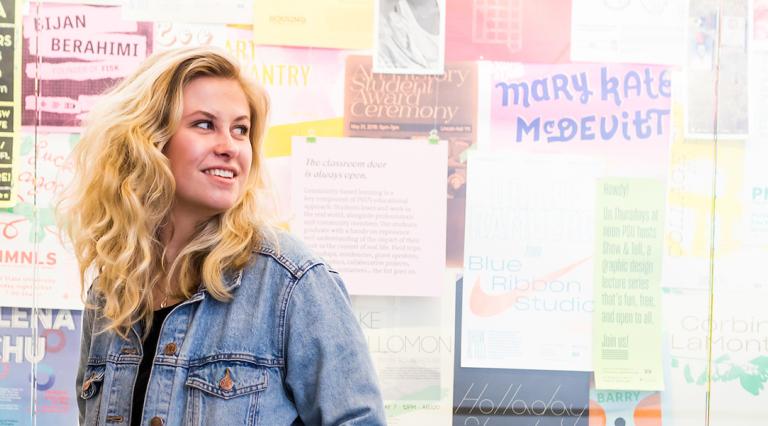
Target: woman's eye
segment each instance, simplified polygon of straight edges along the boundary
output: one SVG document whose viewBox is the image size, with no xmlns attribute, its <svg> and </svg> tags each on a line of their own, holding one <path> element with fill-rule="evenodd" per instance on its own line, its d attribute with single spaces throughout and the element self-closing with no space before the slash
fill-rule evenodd
<svg viewBox="0 0 768 426">
<path fill-rule="evenodd" d="M 207 130 L 211 130 L 214 128 L 213 123 L 212 121 L 208 120 L 202 120 L 193 123 L 193 126 L 199 128 Z"/>
<path fill-rule="evenodd" d="M 249 129 L 247 126 L 236 126 L 235 128 L 235 132 L 240 135 L 248 135 Z"/>
</svg>

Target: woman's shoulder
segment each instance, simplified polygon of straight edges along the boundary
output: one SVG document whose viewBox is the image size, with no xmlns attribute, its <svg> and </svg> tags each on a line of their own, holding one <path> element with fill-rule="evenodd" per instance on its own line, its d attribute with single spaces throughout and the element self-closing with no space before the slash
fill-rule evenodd
<svg viewBox="0 0 768 426">
<path fill-rule="evenodd" d="M 333 270 L 324 259 L 315 253 L 300 239 L 289 232 L 279 229 L 269 229 L 262 232 L 262 237 L 260 242 L 254 250 L 252 255 L 256 261 L 252 265 L 258 261 L 269 262 L 275 262 L 295 279 L 299 279 L 309 270 L 318 265 L 323 265 L 330 270 Z"/>
</svg>

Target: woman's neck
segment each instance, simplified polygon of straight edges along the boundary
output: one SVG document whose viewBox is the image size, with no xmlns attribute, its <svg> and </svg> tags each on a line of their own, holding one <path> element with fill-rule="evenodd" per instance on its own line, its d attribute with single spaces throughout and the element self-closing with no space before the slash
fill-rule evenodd
<svg viewBox="0 0 768 426">
<path fill-rule="evenodd" d="M 171 212 L 168 225 L 162 228 L 160 235 L 160 242 L 164 248 L 165 256 L 165 263 L 169 265 L 173 263 L 181 251 L 189 242 L 192 238 L 200 222 L 196 219 L 187 216 L 174 214 L 174 212 Z"/>
</svg>

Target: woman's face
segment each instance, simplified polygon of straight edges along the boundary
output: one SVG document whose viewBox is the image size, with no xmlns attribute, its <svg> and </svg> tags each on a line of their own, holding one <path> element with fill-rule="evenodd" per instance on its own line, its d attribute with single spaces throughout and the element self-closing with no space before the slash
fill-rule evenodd
<svg viewBox="0 0 768 426">
<path fill-rule="evenodd" d="M 249 138 L 250 126 L 250 111 L 246 96 L 236 80 L 214 77 L 201 77 L 193 80 L 183 89 L 183 107 L 181 120 L 177 131 L 171 138 L 165 149 L 176 184 L 174 215 L 201 221 L 230 209 L 236 202 L 244 191 L 252 161 L 252 146 Z"/>
</svg>

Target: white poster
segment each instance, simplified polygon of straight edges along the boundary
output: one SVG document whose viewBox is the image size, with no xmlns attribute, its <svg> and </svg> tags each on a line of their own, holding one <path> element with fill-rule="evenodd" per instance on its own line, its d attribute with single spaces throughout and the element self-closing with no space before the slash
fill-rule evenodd
<svg viewBox="0 0 768 426">
<path fill-rule="evenodd" d="M 765 408 L 768 404 L 768 393 L 765 384 L 768 379 L 768 316 L 764 304 L 767 294 L 763 291 L 737 291 L 727 288 L 728 283 L 722 282 L 723 291 L 715 291 L 711 329 L 709 318 L 709 307 L 710 297 L 708 292 L 687 290 L 667 293 L 664 300 L 665 322 L 667 326 L 665 344 L 669 350 L 665 355 L 667 388 L 662 394 L 663 425 L 668 426 L 698 426 L 704 424 L 707 388 L 711 386 L 711 424 L 734 426 L 761 426 L 765 424 Z M 711 363 L 708 337 L 711 331 L 712 342 Z"/>
<path fill-rule="evenodd" d="M 465 245 L 461 367 L 586 371 L 591 370 L 591 346 L 593 299 L 594 218 L 596 178 L 601 172 L 599 163 L 586 158 L 554 155 L 545 157 L 522 154 L 473 152 L 469 156 Z"/>
<path fill-rule="evenodd" d="M 658 64 L 682 64 L 684 57 L 687 0 L 572 0 L 571 57 L 572 61 Z"/>
<path fill-rule="evenodd" d="M 451 419 L 453 378 L 455 290 L 457 270 L 449 270 L 444 275 L 442 286 L 443 293 L 438 297 L 358 296 L 352 296 L 352 306 L 365 335 L 382 390 L 388 425 L 449 424 Z"/>
<path fill-rule="evenodd" d="M 171 16 L 175 22 L 236 24 L 253 24 L 253 4 L 251 0 L 165 0 L 161 1 L 153 0 L 124 0 L 123 11 L 123 16 L 129 19 L 141 21 L 167 21 Z"/>
<path fill-rule="evenodd" d="M 423 140 L 344 138 L 320 138 L 294 137 L 292 141 L 292 202 L 294 218 L 292 228 L 312 249 L 330 262 L 343 276 L 351 294 L 368 295 L 436 296 L 441 295 L 445 261 L 446 225 L 445 189 L 447 184 L 447 144 L 443 141 L 433 143 Z"/>
</svg>

